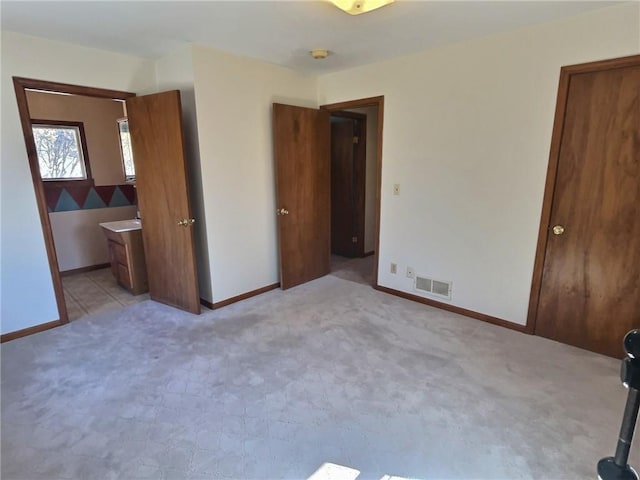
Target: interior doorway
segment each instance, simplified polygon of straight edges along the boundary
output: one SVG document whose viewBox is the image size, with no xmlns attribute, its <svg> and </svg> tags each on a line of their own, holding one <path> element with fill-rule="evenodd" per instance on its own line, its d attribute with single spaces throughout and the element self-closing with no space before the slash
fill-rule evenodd
<svg viewBox="0 0 640 480">
<path fill-rule="evenodd" d="M 342 111 L 332 113 L 331 118 L 331 254 L 349 258 L 360 257 L 364 255 L 365 194 L 366 155 L 369 153 L 366 148 L 366 128 L 367 120 L 366 115 Z"/>
<path fill-rule="evenodd" d="M 372 284 L 375 246 L 375 204 L 377 177 L 377 138 L 378 106 L 370 106 L 354 109 L 331 111 L 331 271 L 333 275 L 356 282 Z"/>
<path fill-rule="evenodd" d="M 97 268 L 111 266 L 111 272 L 99 272 L 97 278 L 82 278 L 75 283 L 93 284 L 95 292 L 106 293 L 111 307 L 118 308 L 134 301 L 108 291 L 112 287 L 119 288 L 111 278 L 107 286 L 105 275 L 113 273 L 119 285 L 136 295 L 146 292 L 146 274 L 153 275 L 154 284 L 149 284 L 149 298 L 199 314 L 199 297 L 192 225 L 196 222 L 191 216 L 183 139 L 180 96 L 178 90 L 139 97 L 133 93 L 15 77 L 13 81 L 18 107 L 57 305 L 60 319 L 51 326 L 69 323 L 68 304 L 73 295 L 68 284 L 65 290 L 62 272 L 85 275 Z M 129 133 L 129 119 L 140 109 L 157 113 L 149 119 L 138 114 L 129 139 L 136 158 L 135 168 L 139 170 L 136 193 L 132 193 L 133 185 L 96 185 L 94 178 L 96 170 L 87 159 L 67 178 L 56 173 L 52 178 L 63 182 L 49 182 L 41 159 L 34 125 L 56 127 L 61 122 L 72 128 L 80 150 L 87 154 L 83 123 L 34 118 L 35 104 L 28 98 L 35 95 L 114 102 L 120 109 L 119 120 L 111 125 L 113 134 L 122 138 L 123 131 Z M 60 263 L 64 260 L 62 251 L 57 251 L 50 206 L 100 204 L 109 207 L 121 205 L 130 199 L 129 210 L 122 221 L 132 224 L 116 230 L 118 242 L 109 237 L 107 262 L 74 269 Z M 149 168 L 145 149 L 149 145 L 163 149 L 162 168 Z M 97 224 L 121 223 L 107 218 L 90 222 L 94 229 L 93 242 L 106 245 L 107 239 Z M 120 149 L 117 162 L 121 168 L 122 184 L 129 177 L 123 153 Z M 144 239 L 144 250 L 148 253 L 146 265 L 143 257 L 133 253 L 142 251 L 142 237 L 152 237 Z M 147 216 L 144 229 L 139 220 L 134 220 L 138 211 Z M 187 278 L 168 289 L 164 288 L 170 279 Z M 154 203 L 153 198 L 163 198 L 173 209 Z M 163 261 L 168 251 L 173 251 L 176 262 Z M 158 249 L 154 238 L 162 238 L 167 249 Z M 171 189 L 166 187 L 167 170 L 171 171 Z M 72 191 L 68 180 L 72 180 L 78 190 Z M 123 128 L 122 117 L 128 117 L 126 128 Z M 117 141 L 116 148 L 121 149 L 122 143 Z M 52 191 L 53 186 L 64 191 Z M 131 187 L 128 196 L 126 186 Z M 102 144 L 98 150 L 107 148 Z"/>
<path fill-rule="evenodd" d="M 77 228 L 77 219 L 64 218 L 56 224 L 57 219 L 52 220 L 50 213 L 66 210 L 71 211 L 73 206 L 80 207 L 89 202 L 110 204 L 115 193 L 115 187 L 107 189 L 103 192 L 96 192 L 93 179 L 90 160 L 91 153 L 87 147 L 85 127 L 84 122 L 78 122 L 77 116 L 80 109 L 86 108 L 81 103 L 114 101 L 114 108 L 119 110 L 120 117 L 124 116 L 124 102 L 135 94 L 129 92 L 106 90 L 32 79 L 14 77 L 14 86 L 31 173 L 57 305 L 60 324 L 68 323 L 70 319 L 69 313 L 71 309 L 74 318 L 81 316 L 85 309 L 71 300 L 72 295 L 65 292 L 61 271 L 69 275 L 86 273 L 96 267 L 105 267 L 109 264 L 94 263 L 91 268 L 78 267 L 78 262 L 93 262 L 97 257 L 91 246 L 78 258 L 77 252 L 67 251 L 57 251 L 54 227 L 61 233 L 58 237 L 58 245 L 65 248 L 72 244 L 68 239 L 77 240 L 72 230 Z M 84 156 L 81 166 L 77 172 L 71 172 L 70 176 L 75 177 L 73 191 L 69 190 L 70 184 L 53 181 L 45 185 L 39 164 L 34 125 L 45 127 L 56 124 L 65 123 L 64 127 L 75 127 L 75 135 Z M 67 97 L 88 100 L 73 106 L 66 105 L 61 107 L 53 98 Z M 98 238 L 95 229 L 82 243 L 96 242 Z M 119 194 L 127 198 L 127 193 L 119 190 Z M 117 132 L 117 125 L 113 125 L 113 133 Z M 54 113 L 62 118 L 51 118 Z M 89 193 L 96 196 L 89 199 Z M 59 171 L 53 175 L 60 175 Z M 71 222 L 71 226 L 64 225 Z M 45 116 L 50 118 L 37 118 Z"/>
<path fill-rule="evenodd" d="M 135 295 L 119 285 L 109 269 L 110 261 L 104 234 L 99 224 L 136 218 L 137 206 L 135 187 L 135 173 L 128 134 L 128 124 L 124 101 L 80 95 L 62 95 L 57 92 L 29 89 L 25 92 L 40 173 L 40 180 L 43 184 L 57 259 L 57 267 L 62 279 L 64 298 L 70 322 L 88 315 L 118 309 L 126 305 L 148 299 L 148 294 Z"/>
<path fill-rule="evenodd" d="M 375 122 L 366 121 L 369 128 L 375 123 L 375 131 L 366 137 L 376 140 L 376 146 L 367 150 L 376 152 L 374 159 L 375 166 L 368 171 L 375 173 L 374 188 L 368 190 L 373 197 L 369 227 L 373 230 L 371 255 L 373 264 L 372 273 L 366 275 L 368 285 L 377 286 L 377 255 L 379 244 L 380 195 L 381 184 L 383 109 L 384 97 L 380 96 L 322 106 L 318 109 L 273 103 L 273 122 L 276 199 L 276 210 L 280 275 L 280 288 L 287 289 L 329 274 L 331 269 L 331 113 L 375 106 L 376 113 L 371 114 Z"/>
</svg>

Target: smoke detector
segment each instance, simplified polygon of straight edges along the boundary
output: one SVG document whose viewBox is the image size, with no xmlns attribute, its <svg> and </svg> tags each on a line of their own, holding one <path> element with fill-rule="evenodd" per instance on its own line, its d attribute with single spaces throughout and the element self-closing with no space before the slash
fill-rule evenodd
<svg viewBox="0 0 640 480">
<path fill-rule="evenodd" d="M 316 60 L 320 59 L 324 59 L 328 56 L 329 52 L 325 49 L 314 49 L 310 51 L 311 56 Z"/>
</svg>

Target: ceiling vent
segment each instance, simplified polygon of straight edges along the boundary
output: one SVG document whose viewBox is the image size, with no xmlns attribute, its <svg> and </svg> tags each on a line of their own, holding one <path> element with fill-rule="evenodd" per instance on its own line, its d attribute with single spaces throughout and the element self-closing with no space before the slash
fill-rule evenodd
<svg viewBox="0 0 640 480">
<path fill-rule="evenodd" d="M 418 292 L 427 294 L 450 300 L 452 291 L 452 282 L 448 281 L 443 281 L 421 276 L 416 276 L 415 283 L 415 290 Z"/>
</svg>

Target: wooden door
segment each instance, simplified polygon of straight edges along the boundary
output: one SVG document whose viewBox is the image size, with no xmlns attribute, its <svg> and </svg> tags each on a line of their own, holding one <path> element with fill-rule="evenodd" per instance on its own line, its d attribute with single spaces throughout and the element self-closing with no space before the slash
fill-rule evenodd
<svg viewBox="0 0 640 480">
<path fill-rule="evenodd" d="M 331 118 L 331 249 L 332 253 L 346 257 L 361 257 L 364 253 L 365 205 L 366 140 L 366 115 L 349 112 L 333 112 Z"/>
<path fill-rule="evenodd" d="M 277 215 L 281 288 L 286 289 L 328 274 L 330 270 L 330 168 L 329 141 L 329 115 L 327 111 L 279 104 L 273 104 L 274 149 L 275 163 Z"/>
<path fill-rule="evenodd" d="M 184 151 L 180 95 L 178 90 L 130 98 L 126 102 L 136 175 L 137 199 L 142 218 L 142 230 L 148 277 L 150 297 L 154 300 L 194 313 L 200 313 L 200 307 L 192 222 L 186 161 Z"/>
<path fill-rule="evenodd" d="M 544 234 L 546 246 L 535 328 L 536 334 L 607 355 L 618 357 L 623 356 L 622 339 L 627 331 L 640 326 L 640 55 L 634 61 L 606 62 L 593 66 L 576 66 L 575 70 L 564 72 L 558 110 L 554 132 L 557 154 L 557 167 L 549 217 Z M 552 155 L 549 177 L 553 180 L 553 159 Z"/>
<path fill-rule="evenodd" d="M 354 154 L 354 120 L 340 117 L 331 117 L 331 252 L 344 257 L 354 257 L 356 253 L 356 243 L 357 239 L 356 222 Z"/>
</svg>

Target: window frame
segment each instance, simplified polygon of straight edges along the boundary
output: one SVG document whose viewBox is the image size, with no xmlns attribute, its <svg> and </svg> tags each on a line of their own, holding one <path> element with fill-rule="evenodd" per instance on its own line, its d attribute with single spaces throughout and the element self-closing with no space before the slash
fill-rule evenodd
<svg viewBox="0 0 640 480">
<path fill-rule="evenodd" d="M 127 128 L 129 128 L 129 122 L 128 117 L 121 117 L 116 120 L 116 124 L 118 131 L 118 138 L 120 150 L 122 167 L 126 183 L 136 184 L 136 175 L 127 175 L 124 153 L 123 149 L 122 134 L 120 127 L 121 124 L 127 122 Z M 133 150 L 130 142 L 131 157 L 133 162 Z M 130 129 L 129 131 L 129 137 L 130 135 Z M 135 168 L 135 162 L 134 164 L 134 170 Z"/>
<path fill-rule="evenodd" d="M 69 186 L 94 186 L 94 180 L 91 170 L 86 138 L 83 122 L 60 120 L 30 119 L 31 128 L 38 169 L 38 174 L 41 182 L 46 186 L 62 187 Z M 37 157 L 37 149 L 35 145 L 35 135 L 33 132 L 33 127 L 57 127 L 55 126 L 77 128 L 80 142 L 81 155 L 85 170 L 86 175 L 86 179 L 46 179 L 41 176 L 39 160 Z"/>
</svg>

